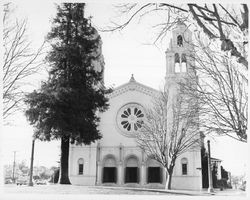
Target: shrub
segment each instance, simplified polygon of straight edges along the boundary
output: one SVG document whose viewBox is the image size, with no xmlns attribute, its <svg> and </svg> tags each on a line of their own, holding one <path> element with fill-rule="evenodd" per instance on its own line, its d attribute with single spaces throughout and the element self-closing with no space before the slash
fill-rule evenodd
<svg viewBox="0 0 250 200">
<path fill-rule="evenodd" d="M 218 189 L 219 188 L 222 190 L 226 188 L 227 188 L 227 180 L 223 178 L 219 180 L 218 179 L 216 184 Z"/>
</svg>

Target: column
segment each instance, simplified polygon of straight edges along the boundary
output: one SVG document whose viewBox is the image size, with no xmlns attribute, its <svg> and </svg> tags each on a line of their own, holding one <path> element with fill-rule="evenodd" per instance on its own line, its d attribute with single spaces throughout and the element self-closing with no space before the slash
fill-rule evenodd
<svg viewBox="0 0 250 200">
<path fill-rule="evenodd" d="M 118 169 L 118 177 L 117 184 L 120 185 L 124 184 L 123 175 L 124 174 L 123 171 L 124 171 L 123 168 L 123 152 L 124 148 L 122 144 L 120 142 L 119 149 L 119 159 L 117 169 L 118 167 L 117 171 Z"/>
<path fill-rule="evenodd" d="M 124 183 L 123 176 L 123 164 L 124 163 L 120 162 L 118 164 L 118 178 L 117 183 L 118 185 L 122 185 Z"/>
<path fill-rule="evenodd" d="M 221 172 L 221 164 L 219 160 L 217 163 L 217 178 L 219 181 L 222 177 Z"/>
<path fill-rule="evenodd" d="M 209 193 L 214 192 L 212 180 L 212 176 L 211 161 L 210 146 L 210 142 L 208 139 L 207 143 L 208 147 L 208 172 L 209 186 L 208 191 Z"/>
<path fill-rule="evenodd" d="M 98 161 L 97 164 L 97 185 L 101 185 L 102 183 L 102 165 L 100 161 Z"/>
<path fill-rule="evenodd" d="M 140 176 L 140 185 L 145 185 L 146 183 L 146 166 L 145 162 L 143 162 L 141 163 Z"/>
</svg>

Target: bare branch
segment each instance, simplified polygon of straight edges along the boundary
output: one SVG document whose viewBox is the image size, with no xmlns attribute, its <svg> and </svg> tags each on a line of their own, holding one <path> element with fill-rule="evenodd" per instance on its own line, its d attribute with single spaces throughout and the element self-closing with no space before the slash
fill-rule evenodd
<svg viewBox="0 0 250 200">
<path fill-rule="evenodd" d="M 192 78 L 192 81 L 187 84 L 187 79 L 182 83 L 180 83 L 183 88 L 183 92 L 192 96 L 198 100 L 200 107 L 200 126 L 202 130 L 208 134 L 212 132 L 222 135 L 227 135 L 235 139 L 243 142 L 247 142 L 247 119 L 248 115 L 247 111 L 248 107 L 248 93 L 246 89 L 248 85 L 248 81 L 246 77 L 241 75 L 247 73 L 246 68 L 241 68 L 240 64 L 235 62 L 231 57 L 217 50 L 218 46 L 208 45 L 201 39 L 197 37 L 198 47 L 194 58 L 196 62 L 196 65 L 191 67 L 197 72 L 200 80 Z M 192 77 L 188 76 L 189 80 Z M 194 80 L 196 80 L 194 86 Z"/>
<path fill-rule="evenodd" d="M 235 8 L 232 6 L 229 8 L 227 8 L 221 4 L 212 4 L 210 9 L 207 4 L 194 4 L 178 5 L 163 3 L 157 4 L 145 4 L 139 7 L 136 3 L 131 6 L 128 4 L 125 5 L 126 10 L 123 10 L 123 14 L 126 14 L 130 16 L 129 19 L 122 23 L 113 23 L 114 26 L 103 31 L 111 31 L 120 30 L 124 29 L 127 25 L 137 18 L 141 19 L 143 17 L 147 15 L 157 14 L 157 11 L 164 11 L 165 9 L 166 15 L 165 22 L 159 22 L 152 28 L 162 27 L 154 40 L 153 44 L 156 44 L 156 42 L 161 41 L 166 35 L 169 30 L 177 23 L 178 19 L 186 20 L 191 26 L 197 28 L 201 28 L 206 35 L 211 39 L 215 39 L 211 42 L 218 42 L 217 37 L 221 42 L 221 46 L 220 48 L 222 52 L 228 52 L 237 59 L 237 62 L 243 65 L 248 70 L 248 64 L 246 51 L 248 49 L 244 46 L 248 43 L 247 39 L 244 39 L 240 45 L 238 41 L 235 41 L 234 35 L 229 31 L 233 29 L 240 35 L 241 38 L 247 38 L 248 32 L 248 6 L 245 4 L 242 5 L 243 11 L 239 10 L 239 7 Z M 153 5 L 154 5 L 153 9 L 146 9 Z M 241 13 L 241 20 L 239 17 Z"/>
<path fill-rule="evenodd" d="M 32 50 L 31 46 L 31 42 L 28 41 L 27 34 L 27 19 L 21 20 L 16 19 L 14 20 L 9 8 L 6 7 L 4 17 L 3 26 L 3 45 L 4 49 L 3 66 L 3 117 L 6 124 L 8 119 L 11 115 L 16 113 L 20 109 L 23 102 L 23 98 L 25 94 L 24 89 L 29 83 L 26 78 L 36 73 L 40 68 L 43 63 L 40 57 L 43 53 L 45 42 L 36 50 Z M 9 7 L 12 4 L 8 4 Z"/>
<path fill-rule="evenodd" d="M 191 99 L 178 93 L 177 95 L 170 94 L 169 89 L 166 89 L 166 91 L 162 92 L 156 98 L 154 101 L 153 107 L 146 110 L 146 118 L 141 129 L 136 133 L 136 139 L 138 146 L 144 150 L 148 157 L 152 157 L 164 166 L 168 172 L 170 177 L 172 175 L 172 171 L 174 167 L 176 158 L 186 152 L 191 151 L 189 150 L 199 151 L 201 143 L 200 132 L 198 126 L 198 108 L 195 102 Z"/>
</svg>

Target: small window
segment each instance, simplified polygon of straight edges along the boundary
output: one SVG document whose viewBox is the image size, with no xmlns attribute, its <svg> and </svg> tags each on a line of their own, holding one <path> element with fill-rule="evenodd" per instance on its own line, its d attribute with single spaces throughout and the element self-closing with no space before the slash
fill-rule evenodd
<svg viewBox="0 0 250 200">
<path fill-rule="evenodd" d="M 83 164 L 79 164 L 79 175 L 82 175 L 83 173 Z"/>
<path fill-rule="evenodd" d="M 178 53 L 176 53 L 175 56 L 175 72 L 178 73 L 180 72 L 180 57 Z"/>
<path fill-rule="evenodd" d="M 187 70 L 187 63 L 186 54 L 183 53 L 181 57 L 181 72 L 186 72 Z"/>
<path fill-rule="evenodd" d="M 181 35 L 180 34 L 177 38 L 177 46 L 182 47 L 183 45 L 183 39 Z"/>
<path fill-rule="evenodd" d="M 83 174 L 84 165 L 84 161 L 81 157 L 78 161 L 78 174 L 81 175 Z"/>
<path fill-rule="evenodd" d="M 181 161 L 182 171 L 182 175 L 187 175 L 187 169 L 188 163 L 186 158 L 182 158 Z"/>
<path fill-rule="evenodd" d="M 182 175 L 187 175 L 187 164 L 182 164 Z"/>
<path fill-rule="evenodd" d="M 178 53 L 175 53 L 175 63 L 180 63 L 180 57 Z"/>
</svg>

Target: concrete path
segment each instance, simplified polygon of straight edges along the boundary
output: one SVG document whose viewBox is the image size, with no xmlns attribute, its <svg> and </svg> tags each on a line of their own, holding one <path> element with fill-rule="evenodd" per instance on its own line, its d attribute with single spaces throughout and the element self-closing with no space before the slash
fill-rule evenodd
<svg viewBox="0 0 250 200">
<path fill-rule="evenodd" d="M 208 193 L 206 189 L 200 190 L 202 191 L 184 190 L 174 190 L 156 189 L 140 188 L 122 187 L 111 187 L 99 186 L 95 186 L 96 188 L 111 189 L 111 188 L 114 189 L 123 188 L 121 189 L 125 190 L 142 191 L 153 192 L 169 194 L 175 195 L 179 195 L 198 196 L 246 196 L 246 192 L 240 190 L 230 189 L 226 189 L 222 191 L 221 191 L 218 189 L 214 189 L 214 192 L 212 193 Z"/>
<path fill-rule="evenodd" d="M 37 185 L 30 187 L 25 185 L 21 186 L 17 186 L 13 184 L 14 185 L 5 185 L 3 188 L 3 195 L 0 194 L 0 199 L 26 199 L 24 200 L 33 199 L 31 200 L 40 199 L 51 199 L 55 200 L 60 199 L 71 199 L 75 200 L 80 199 L 92 199 L 116 199 L 120 200 L 125 197 L 126 200 L 130 198 L 138 200 L 159 199 L 166 199 L 166 196 L 178 196 L 182 198 L 184 196 L 197 196 L 198 199 L 200 195 L 201 196 L 220 196 L 220 197 L 224 196 L 225 198 L 230 196 L 233 197 L 238 196 L 242 197 L 246 197 L 246 192 L 239 190 L 234 190 L 230 189 L 222 191 L 216 190 L 213 194 L 209 193 L 205 190 L 201 191 L 175 190 L 151 189 L 141 188 L 121 187 L 99 186 L 86 186 L 64 185 L 55 184 L 51 185 Z M 110 198 L 114 196 L 116 198 Z"/>
</svg>

